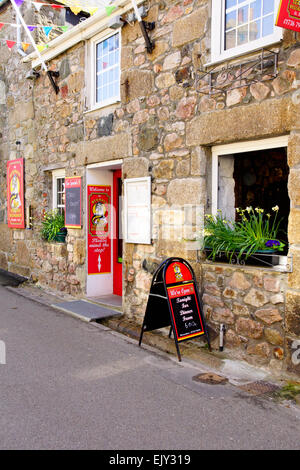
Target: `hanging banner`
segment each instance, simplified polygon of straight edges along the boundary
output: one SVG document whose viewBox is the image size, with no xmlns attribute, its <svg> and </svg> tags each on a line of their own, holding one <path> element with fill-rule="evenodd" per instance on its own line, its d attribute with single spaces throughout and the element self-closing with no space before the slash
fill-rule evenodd
<svg viewBox="0 0 300 470">
<path fill-rule="evenodd" d="M 281 0 L 279 6 L 278 14 L 275 25 L 281 27 L 295 31 L 300 31 L 300 4 L 299 0 Z"/>
<path fill-rule="evenodd" d="M 111 201 L 111 186 L 93 185 L 88 185 L 87 193 L 88 207 L 88 274 L 104 274 L 111 273 Z"/>
<path fill-rule="evenodd" d="M 24 161 L 22 158 L 17 160 L 7 161 L 7 211 L 8 227 L 13 228 L 25 228 L 24 193 Z"/>
</svg>

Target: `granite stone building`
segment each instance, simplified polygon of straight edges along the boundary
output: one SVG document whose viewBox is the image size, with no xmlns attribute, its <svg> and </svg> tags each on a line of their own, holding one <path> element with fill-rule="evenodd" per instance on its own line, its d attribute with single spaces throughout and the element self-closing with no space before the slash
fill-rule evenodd
<svg viewBox="0 0 300 470">
<path fill-rule="evenodd" d="M 122 296 L 124 315 L 141 323 L 154 270 L 168 256 L 181 256 L 191 263 L 197 275 L 207 321 L 216 334 L 213 343 L 217 348 L 220 324 L 226 324 L 226 353 L 278 371 L 300 372 L 300 45 L 298 33 L 274 26 L 279 2 L 275 0 L 159 0 L 137 1 L 145 27 L 144 35 L 130 0 L 121 0 L 112 4 L 116 8 L 108 15 L 104 8 L 91 16 L 83 12 L 84 19 L 62 34 L 58 26 L 66 24 L 62 10 L 53 12 L 45 5 L 36 11 L 29 2 L 19 7 L 28 24 L 53 24 L 52 37 L 41 37 L 41 31 L 34 31 L 37 43 L 49 43 L 40 56 L 30 48 L 21 55 L 2 41 L 0 68 L 0 268 L 26 276 L 42 287 L 81 297 L 98 297 L 112 294 Z M 189 241 L 202 232 L 204 216 L 221 210 L 227 218 L 235 218 L 235 208 L 251 206 L 269 210 L 278 204 L 287 234 L 288 250 L 273 263 L 242 265 L 207 260 L 199 243 Z M 56 208 L 63 211 L 65 184 L 78 178 L 81 186 L 80 224 L 75 228 L 68 228 L 66 243 L 51 243 L 41 240 L 40 229 L 44 212 Z M 9 228 L 7 222 L 7 161 L 24 158 L 24 192 L 26 229 Z M 16 22 L 15 13 L 9 2 L 1 2 L 0 23 Z M 41 65 L 41 56 L 50 71 L 60 72 L 53 78 L 59 90 L 57 94 Z M 94 232 L 91 221 L 95 216 L 102 222 Z M 32 69 L 40 73 L 32 80 L 26 78 Z M 0 37 L 6 39 L 8 33 L 2 27 Z M 101 243 L 97 245 L 97 230 L 101 231 Z"/>
</svg>

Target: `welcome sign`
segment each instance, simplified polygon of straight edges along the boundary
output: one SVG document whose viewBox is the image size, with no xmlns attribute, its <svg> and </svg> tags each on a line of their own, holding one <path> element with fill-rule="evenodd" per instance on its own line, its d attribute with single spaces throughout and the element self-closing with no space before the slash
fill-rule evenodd
<svg viewBox="0 0 300 470">
<path fill-rule="evenodd" d="M 278 14 L 276 21 L 276 26 L 282 27 L 288 29 L 295 31 L 300 31 L 300 0 L 281 0 L 279 6 Z"/>
</svg>

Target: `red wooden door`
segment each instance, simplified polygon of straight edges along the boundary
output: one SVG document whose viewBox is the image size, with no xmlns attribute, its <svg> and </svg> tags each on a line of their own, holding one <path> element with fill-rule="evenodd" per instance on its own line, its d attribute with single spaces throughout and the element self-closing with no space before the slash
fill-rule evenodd
<svg viewBox="0 0 300 470">
<path fill-rule="evenodd" d="M 121 170 L 115 170 L 113 177 L 113 186 L 114 226 L 113 258 L 113 294 L 121 296 L 122 294 L 122 266 L 123 246 L 123 242 L 121 230 L 122 204 L 122 185 Z"/>
</svg>

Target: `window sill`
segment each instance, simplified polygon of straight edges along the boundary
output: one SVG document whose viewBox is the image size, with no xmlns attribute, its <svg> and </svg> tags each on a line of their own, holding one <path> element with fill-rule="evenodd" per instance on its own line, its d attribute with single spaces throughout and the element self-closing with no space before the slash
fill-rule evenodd
<svg viewBox="0 0 300 470">
<path fill-rule="evenodd" d="M 121 100 L 120 98 L 113 98 L 115 99 L 105 102 L 104 102 L 98 105 L 95 105 L 83 112 L 84 115 L 98 111 L 104 109 L 109 106 L 118 104 L 122 101 Z"/>
</svg>

